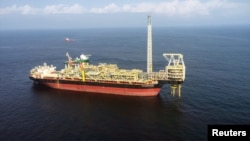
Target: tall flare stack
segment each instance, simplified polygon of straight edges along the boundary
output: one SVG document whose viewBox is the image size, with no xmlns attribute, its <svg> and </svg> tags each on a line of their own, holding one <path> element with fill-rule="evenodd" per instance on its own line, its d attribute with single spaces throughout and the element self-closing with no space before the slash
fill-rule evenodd
<svg viewBox="0 0 250 141">
<path fill-rule="evenodd" d="M 147 73 L 152 73 L 152 69 L 153 71 L 152 66 L 152 27 L 151 20 L 151 16 L 148 16 L 148 31 L 147 35 L 148 33 L 147 44 Z"/>
</svg>

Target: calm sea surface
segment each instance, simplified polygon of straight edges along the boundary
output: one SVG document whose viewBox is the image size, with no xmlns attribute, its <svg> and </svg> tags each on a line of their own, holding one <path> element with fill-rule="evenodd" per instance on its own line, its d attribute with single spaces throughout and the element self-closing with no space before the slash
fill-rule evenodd
<svg viewBox="0 0 250 141">
<path fill-rule="evenodd" d="M 34 87 L 32 82 L 28 77 L 31 68 L 44 63 L 56 65 L 58 70 L 64 67 L 63 61 L 67 59 L 65 55 L 67 51 L 73 58 L 77 57 L 82 53 L 91 54 L 91 63 L 95 64 L 102 63 L 115 63 L 121 68 L 129 69 L 136 68 L 146 70 L 146 46 L 147 28 L 90 29 L 56 30 L 0 31 L 0 141 L 32 141 L 42 140 L 46 141 L 91 140 L 98 141 L 103 140 L 112 141 L 122 140 L 183 141 L 202 141 L 207 139 L 207 124 L 250 124 L 250 27 L 208 27 L 206 28 L 153 28 L 153 54 L 154 72 L 163 69 L 167 63 L 162 54 L 167 53 L 183 53 L 186 66 L 186 79 L 182 86 L 182 94 L 180 98 L 171 95 L 169 86 L 164 86 L 157 97 L 133 97 L 93 94 L 54 90 L 41 87 Z M 64 42 L 65 37 L 73 38 L 73 42 Z"/>
</svg>

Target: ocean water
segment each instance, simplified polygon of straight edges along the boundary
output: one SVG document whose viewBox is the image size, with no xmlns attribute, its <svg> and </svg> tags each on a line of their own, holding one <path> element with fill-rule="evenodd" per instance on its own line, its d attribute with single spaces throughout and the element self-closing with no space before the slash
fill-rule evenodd
<svg viewBox="0 0 250 141">
<path fill-rule="evenodd" d="M 164 69 L 167 63 L 162 53 L 183 53 L 186 67 L 186 79 L 182 86 L 182 92 L 181 97 L 172 96 L 168 85 L 164 86 L 157 97 L 133 97 L 84 93 L 55 90 L 43 87 L 34 87 L 32 82 L 28 77 L 31 68 L 44 63 L 56 65 L 58 70 L 64 67 L 63 61 L 67 60 L 66 51 L 73 57 L 77 57 L 82 53 L 91 54 L 91 63 L 95 64 L 102 63 L 115 63 L 121 68 L 130 69 L 135 68 L 146 70 L 146 48 L 147 28 L 74 29 L 60 30 L 13 30 L 0 32 L 0 134 L 0 141 L 29 141 L 33 140 L 60 141 L 88 140 L 93 141 L 105 140 L 110 141 L 124 140 L 181 141 L 202 141 L 207 139 L 207 124 L 250 124 L 250 89 L 249 85 L 250 79 L 250 27 L 244 26 L 227 27 L 157 28 L 153 28 L 153 71 Z M 65 37 L 71 38 L 73 42 L 64 42 Z"/>
</svg>

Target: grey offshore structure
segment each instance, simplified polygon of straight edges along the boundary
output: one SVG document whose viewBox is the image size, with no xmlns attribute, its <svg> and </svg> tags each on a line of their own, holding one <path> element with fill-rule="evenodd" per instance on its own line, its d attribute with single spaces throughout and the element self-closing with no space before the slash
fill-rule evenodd
<svg viewBox="0 0 250 141">
<path fill-rule="evenodd" d="M 176 94 L 181 95 L 181 84 L 184 82 L 185 78 L 185 74 L 186 70 L 184 61 L 183 56 L 182 54 L 178 53 L 164 53 L 163 55 L 166 59 L 168 61 L 168 65 L 166 67 L 164 72 L 164 70 L 160 70 L 160 72 L 153 72 L 152 49 L 152 27 L 151 16 L 148 16 L 148 30 L 147 46 L 147 71 L 148 77 L 149 77 L 155 80 L 162 81 L 168 81 L 168 82 L 170 85 L 171 90 L 171 94 L 175 95 Z"/>
</svg>

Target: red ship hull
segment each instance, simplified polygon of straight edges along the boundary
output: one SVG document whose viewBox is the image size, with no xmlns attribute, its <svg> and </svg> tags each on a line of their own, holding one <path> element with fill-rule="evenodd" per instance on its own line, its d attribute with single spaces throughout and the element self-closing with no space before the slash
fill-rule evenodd
<svg viewBox="0 0 250 141">
<path fill-rule="evenodd" d="M 103 83 L 99 83 L 93 84 L 94 83 L 89 84 L 85 82 L 69 81 L 64 81 L 50 80 L 40 79 L 30 78 L 33 79 L 35 83 L 40 84 L 47 86 L 51 88 L 63 90 L 77 91 L 82 92 L 96 93 L 103 94 L 111 94 L 129 96 L 157 96 L 161 88 L 156 85 L 149 87 L 143 87 L 139 85 L 137 86 L 120 85 L 122 84 L 116 85 L 107 85 Z"/>
<path fill-rule="evenodd" d="M 126 95 L 129 96 L 155 96 L 159 94 L 160 88 L 148 88 L 144 89 L 132 88 L 123 88 L 111 87 L 93 86 L 83 85 L 65 84 L 47 83 L 42 83 L 42 84 L 52 88 L 64 90 L 78 91 L 85 92 L 95 93 L 106 94 Z"/>
</svg>

